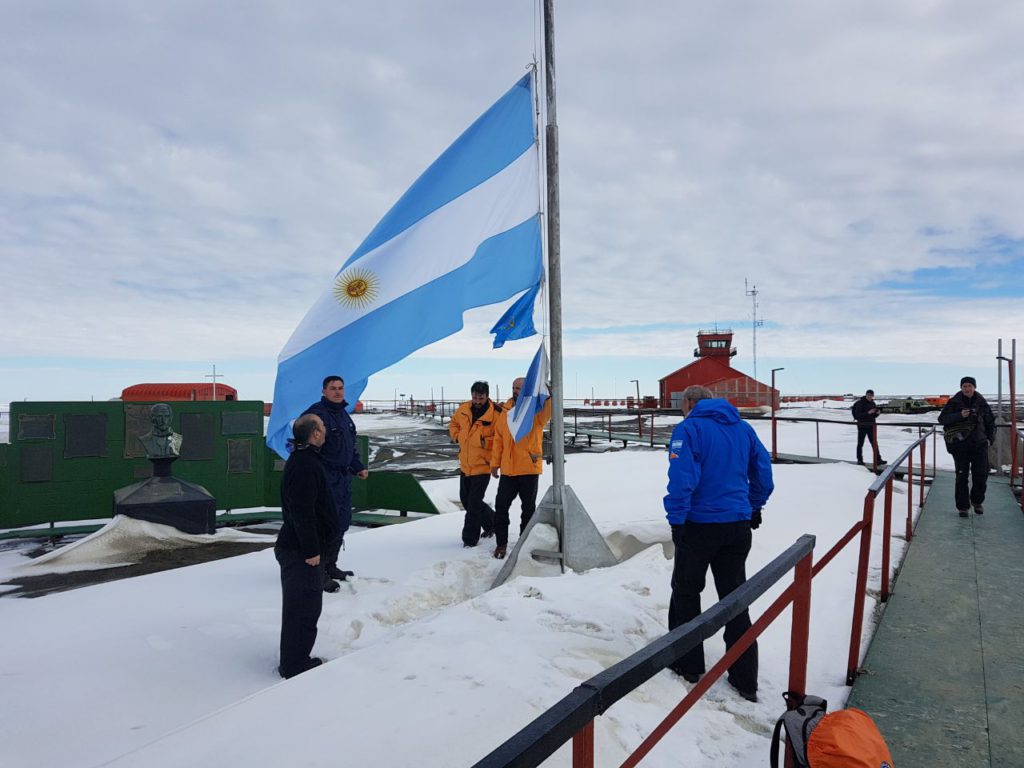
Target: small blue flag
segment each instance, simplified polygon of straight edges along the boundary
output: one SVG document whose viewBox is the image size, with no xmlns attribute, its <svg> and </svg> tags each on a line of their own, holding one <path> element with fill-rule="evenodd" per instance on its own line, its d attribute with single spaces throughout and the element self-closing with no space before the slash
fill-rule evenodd
<svg viewBox="0 0 1024 768">
<path fill-rule="evenodd" d="M 537 333 L 533 323 L 534 304 L 540 288 L 539 281 L 535 286 L 521 296 L 502 316 L 490 331 L 495 337 L 492 348 L 501 348 L 506 341 L 527 338 Z"/>
</svg>

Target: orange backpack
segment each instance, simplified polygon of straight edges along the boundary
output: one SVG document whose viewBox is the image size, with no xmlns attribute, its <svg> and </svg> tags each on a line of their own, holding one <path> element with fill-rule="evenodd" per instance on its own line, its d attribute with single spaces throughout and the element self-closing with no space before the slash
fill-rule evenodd
<svg viewBox="0 0 1024 768">
<path fill-rule="evenodd" d="M 892 757 L 884 740 L 870 716 L 858 709 L 848 709 L 826 714 L 827 702 L 819 697 L 786 692 L 783 696 L 787 703 L 788 710 L 778 721 L 772 738 L 770 759 L 772 768 L 777 768 L 781 730 L 785 730 L 787 744 L 793 755 L 796 768 L 893 768 Z"/>
</svg>

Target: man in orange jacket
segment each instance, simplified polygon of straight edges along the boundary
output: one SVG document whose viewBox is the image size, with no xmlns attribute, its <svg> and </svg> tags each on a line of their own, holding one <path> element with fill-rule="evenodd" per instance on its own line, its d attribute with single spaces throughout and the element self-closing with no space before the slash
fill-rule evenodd
<svg viewBox="0 0 1024 768">
<path fill-rule="evenodd" d="M 502 559 L 507 555 L 509 512 L 512 503 L 518 495 L 521 505 L 520 535 L 535 511 L 539 477 L 542 472 L 542 450 L 544 427 L 551 417 L 552 400 L 548 398 L 540 412 L 536 415 L 530 432 L 518 442 L 514 440 L 508 425 L 508 417 L 526 380 L 521 377 L 514 380 L 512 387 L 513 396 L 500 415 L 495 429 L 491 462 L 491 476 L 500 478 L 497 492 L 494 529 L 496 538 L 495 558 Z"/>
<path fill-rule="evenodd" d="M 451 441 L 459 443 L 460 475 L 460 498 L 465 511 L 462 539 L 465 547 L 472 547 L 477 545 L 481 537 L 488 538 L 494 535 L 494 511 L 483 499 L 489 483 L 492 451 L 496 423 L 503 408 L 489 399 L 489 386 L 487 382 L 477 381 L 471 386 L 471 400 L 460 405 L 452 417 L 449 426 Z"/>
</svg>

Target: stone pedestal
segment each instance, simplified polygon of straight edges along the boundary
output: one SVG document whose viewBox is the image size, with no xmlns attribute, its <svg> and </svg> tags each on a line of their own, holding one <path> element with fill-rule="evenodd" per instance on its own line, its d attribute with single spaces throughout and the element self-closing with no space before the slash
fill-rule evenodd
<svg viewBox="0 0 1024 768">
<path fill-rule="evenodd" d="M 113 498 L 114 514 L 123 514 L 134 518 L 171 526 L 190 534 L 215 534 L 216 501 L 202 486 L 174 477 L 170 474 L 170 465 L 176 460 L 176 456 L 159 458 L 151 458 L 154 470 L 152 478 L 115 490 Z"/>
</svg>

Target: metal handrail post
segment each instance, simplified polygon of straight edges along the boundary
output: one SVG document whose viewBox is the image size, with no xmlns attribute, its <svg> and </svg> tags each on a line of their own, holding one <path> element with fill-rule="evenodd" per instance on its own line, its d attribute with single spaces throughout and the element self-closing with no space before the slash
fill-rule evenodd
<svg viewBox="0 0 1024 768">
<path fill-rule="evenodd" d="M 1015 378 L 1015 343 L 1013 358 L 1008 364 L 1009 376 L 1010 411 L 1011 429 L 1011 435 L 1016 435 L 1016 401 Z M 1018 441 L 1014 438 L 1011 442 L 1011 467 L 1016 467 L 1018 456 Z M 1014 477 L 1011 473 L 1010 484 L 1011 488 L 1013 487 Z"/>
<path fill-rule="evenodd" d="M 937 432 L 933 432 L 933 467 L 937 472 Z"/>
<path fill-rule="evenodd" d="M 853 605 L 853 612 L 846 684 L 852 686 L 857 674 L 860 652 L 861 633 L 863 625 L 864 605 L 864 598 L 866 590 L 868 563 L 875 496 L 874 492 L 869 491 L 865 498 L 861 532 L 861 541 L 860 552 Z"/>
<path fill-rule="evenodd" d="M 821 458 L 820 447 L 820 423 L 816 421 L 815 423 L 816 437 L 816 458 Z"/>
<path fill-rule="evenodd" d="M 771 372 L 771 378 L 772 382 L 771 386 L 772 392 L 770 393 L 771 405 L 772 441 L 772 461 L 777 462 L 777 431 L 776 408 L 776 372 L 785 369 L 781 367 L 779 368 L 773 368 Z"/>
<path fill-rule="evenodd" d="M 926 453 L 926 447 L 924 442 L 922 441 L 920 448 L 920 452 L 921 474 L 919 484 L 919 507 L 923 507 L 925 498 L 925 475 Z M 937 465 L 936 466 L 933 460 L 933 476 L 937 470 Z"/>
<path fill-rule="evenodd" d="M 594 764 L 594 720 L 592 719 L 572 737 L 572 768 L 593 768 Z"/>
<path fill-rule="evenodd" d="M 789 690 L 804 694 L 806 690 L 806 682 L 809 638 L 812 577 L 811 552 L 795 566 L 794 581 L 795 591 L 793 600 L 792 611 L 789 680 Z"/>
<path fill-rule="evenodd" d="M 893 476 L 890 477 L 885 486 L 883 525 L 882 552 L 881 595 L 882 602 L 887 602 L 890 592 L 890 547 L 893 487 Z"/>
<path fill-rule="evenodd" d="M 872 440 L 873 462 L 873 470 L 877 472 L 879 463 L 880 453 L 878 449 L 877 427 L 877 423 L 872 423 L 871 430 L 872 428 Z"/>
<path fill-rule="evenodd" d="M 913 450 L 908 455 L 907 497 L 907 512 L 905 536 L 908 543 L 912 537 L 912 516 L 914 488 L 913 481 Z M 923 477 L 923 467 L 921 473 Z"/>
</svg>

